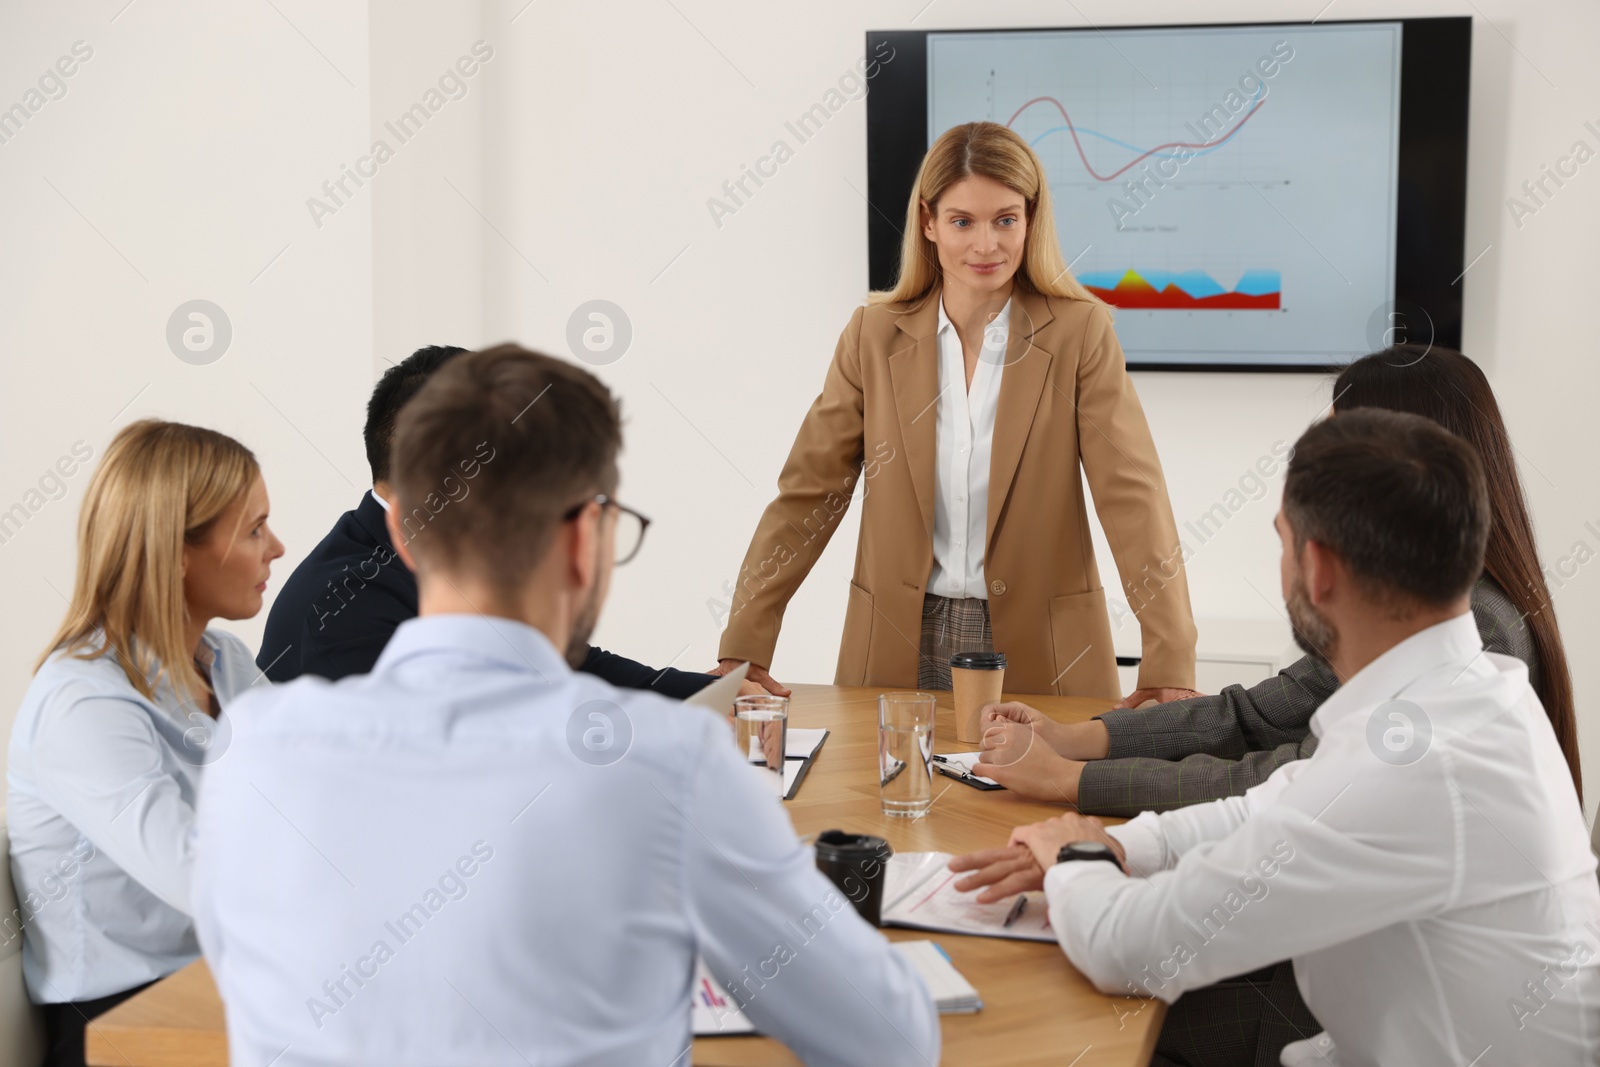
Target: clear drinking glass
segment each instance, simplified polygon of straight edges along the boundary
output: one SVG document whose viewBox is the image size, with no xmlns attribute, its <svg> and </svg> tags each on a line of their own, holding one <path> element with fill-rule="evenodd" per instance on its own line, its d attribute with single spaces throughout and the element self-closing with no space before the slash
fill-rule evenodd
<svg viewBox="0 0 1600 1067">
<path fill-rule="evenodd" d="M 782 795 L 785 763 L 788 698 L 772 695 L 739 696 L 734 702 L 735 732 L 738 749 L 751 764 L 764 771 L 772 772 L 768 777 L 776 794 Z"/>
<path fill-rule="evenodd" d="M 879 748 L 881 809 L 884 815 L 915 818 L 926 814 L 932 802 L 932 755 L 937 697 L 929 692 L 882 693 L 879 698 Z"/>
</svg>

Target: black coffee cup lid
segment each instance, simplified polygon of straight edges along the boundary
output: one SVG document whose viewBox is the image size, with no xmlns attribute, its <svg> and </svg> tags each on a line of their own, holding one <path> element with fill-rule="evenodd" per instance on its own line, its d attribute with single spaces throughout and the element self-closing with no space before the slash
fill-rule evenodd
<svg viewBox="0 0 1600 1067">
<path fill-rule="evenodd" d="M 885 857 L 893 852 L 883 838 L 866 834 L 855 834 L 835 829 L 822 832 L 816 837 L 816 848 L 819 852 L 832 853 L 852 853 L 856 852 L 877 853 L 882 850 Z"/>
<path fill-rule="evenodd" d="M 997 652 L 965 652 L 952 655 L 949 665 L 954 669 L 981 670 L 1004 670 L 1007 664 L 1005 654 Z"/>
</svg>

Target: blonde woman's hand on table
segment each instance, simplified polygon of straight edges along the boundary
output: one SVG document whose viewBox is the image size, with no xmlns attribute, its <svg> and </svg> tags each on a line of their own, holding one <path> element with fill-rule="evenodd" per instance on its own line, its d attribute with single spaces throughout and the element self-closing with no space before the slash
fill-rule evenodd
<svg viewBox="0 0 1600 1067">
<path fill-rule="evenodd" d="M 752 683 L 760 687 L 748 695 L 760 695 L 764 693 L 786 697 L 791 696 L 791 690 L 772 678 L 766 667 L 751 663 L 745 681 L 741 686 L 740 695 L 747 695 L 746 691 L 745 686 Z M 720 660 L 718 665 L 706 673 L 716 676 L 725 675 L 746 661 L 734 658 Z"/>
</svg>

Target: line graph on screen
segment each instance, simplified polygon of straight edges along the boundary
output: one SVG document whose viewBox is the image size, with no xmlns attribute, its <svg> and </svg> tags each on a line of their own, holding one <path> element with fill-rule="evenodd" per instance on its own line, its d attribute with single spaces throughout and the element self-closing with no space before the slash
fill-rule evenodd
<svg viewBox="0 0 1600 1067">
<path fill-rule="evenodd" d="M 1064 132 L 1070 134 L 1084 169 L 1098 182 L 1111 182 L 1149 158 L 1183 160 L 1216 151 L 1233 138 L 1266 102 L 1265 87 L 1263 83 L 1248 111 L 1225 133 L 1215 138 L 1197 142 L 1171 141 L 1149 149 L 1142 149 L 1125 141 L 1092 129 L 1081 129 L 1074 124 L 1065 106 L 1055 96 L 1039 96 L 1027 102 L 1013 112 L 1005 125 L 1015 128 L 1018 118 L 1035 105 L 1050 104 L 1060 115 L 1064 124 L 1050 128 L 1030 138 L 1030 146 L 1036 148 L 1048 137 Z M 1138 153 L 1123 165 L 1107 174 L 1098 173 L 1085 151 L 1080 133 Z"/>
</svg>

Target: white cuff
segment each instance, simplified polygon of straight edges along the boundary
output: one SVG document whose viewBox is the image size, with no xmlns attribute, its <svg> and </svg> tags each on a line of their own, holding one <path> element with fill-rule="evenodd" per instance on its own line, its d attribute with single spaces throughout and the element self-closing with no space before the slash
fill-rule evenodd
<svg viewBox="0 0 1600 1067">
<path fill-rule="evenodd" d="M 1130 874 L 1137 877 L 1146 877 L 1173 864 L 1177 858 L 1168 851 L 1157 813 L 1144 812 L 1128 823 L 1107 828 L 1107 834 L 1117 840 L 1124 848 L 1127 868 Z"/>
</svg>

